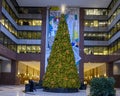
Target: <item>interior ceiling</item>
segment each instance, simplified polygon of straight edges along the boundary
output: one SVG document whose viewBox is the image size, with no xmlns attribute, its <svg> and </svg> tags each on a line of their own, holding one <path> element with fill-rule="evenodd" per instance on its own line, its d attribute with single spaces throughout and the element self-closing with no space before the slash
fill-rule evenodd
<svg viewBox="0 0 120 96">
<path fill-rule="evenodd" d="M 0 56 L 0 60 L 5 60 L 9 61 L 11 60 L 4 57 Z"/>
<path fill-rule="evenodd" d="M 112 0 L 16 0 L 19 6 L 23 6 L 30 7 L 30 6 L 33 7 L 42 7 L 57 6 L 61 6 L 63 4 L 67 5 L 65 6 L 74 7 L 80 7 L 95 8 L 107 8 L 111 1 Z"/>
<path fill-rule="evenodd" d="M 87 62 L 89 63 L 84 63 L 84 72 L 85 72 L 91 69 L 104 65 L 106 63 L 93 63 Z"/>
<path fill-rule="evenodd" d="M 120 60 L 118 60 L 113 63 L 117 64 L 120 64 Z"/>
<path fill-rule="evenodd" d="M 18 62 L 29 66 L 30 67 L 37 69 L 35 70 L 40 70 L 40 62 L 38 61 L 20 61 Z"/>
</svg>

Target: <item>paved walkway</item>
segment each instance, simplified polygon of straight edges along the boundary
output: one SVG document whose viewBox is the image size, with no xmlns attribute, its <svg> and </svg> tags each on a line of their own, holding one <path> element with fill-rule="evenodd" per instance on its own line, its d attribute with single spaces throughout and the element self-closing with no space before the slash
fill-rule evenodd
<svg viewBox="0 0 120 96">
<path fill-rule="evenodd" d="M 57 93 L 45 92 L 41 90 L 43 89 L 39 89 L 35 92 L 30 92 L 24 93 L 23 90 L 24 90 L 24 86 L 0 86 L 0 96 L 88 96 L 89 92 L 89 88 L 86 89 L 88 90 L 80 90 L 79 92 L 75 93 Z M 120 96 L 120 89 L 116 89 L 116 96 Z"/>
<path fill-rule="evenodd" d="M 86 96 L 86 90 L 80 90 L 79 92 L 75 93 L 58 93 L 60 94 L 56 93 L 46 92 L 42 91 L 42 89 L 37 89 L 37 91 L 35 92 L 29 92 L 25 93 L 23 92 L 24 88 L 24 86 L 0 86 L 0 96 Z"/>
</svg>

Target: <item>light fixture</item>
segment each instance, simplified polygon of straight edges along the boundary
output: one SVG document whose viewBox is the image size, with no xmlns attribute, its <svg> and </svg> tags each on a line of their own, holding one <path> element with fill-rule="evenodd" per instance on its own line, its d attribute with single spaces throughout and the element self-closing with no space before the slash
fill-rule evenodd
<svg viewBox="0 0 120 96">
<path fill-rule="evenodd" d="M 106 77 L 107 76 L 105 72 L 104 77 Z"/>
<path fill-rule="evenodd" d="M 98 76 L 99 77 L 100 77 L 99 73 Z"/>
</svg>

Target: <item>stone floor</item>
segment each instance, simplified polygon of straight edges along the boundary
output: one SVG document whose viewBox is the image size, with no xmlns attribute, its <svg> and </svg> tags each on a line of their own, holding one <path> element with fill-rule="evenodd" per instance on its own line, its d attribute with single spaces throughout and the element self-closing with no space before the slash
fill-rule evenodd
<svg viewBox="0 0 120 96">
<path fill-rule="evenodd" d="M 33 92 L 29 92 L 25 93 L 23 92 L 24 88 L 25 87 L 21 85 L 19 86 L 0 86 L 0 96 L 88 96 L 89 92 L 89 88 L 86 89 L 88 90 L 81 90 L 77 93 L 58 93 L 60 94 L 56 93 L 46 92 L 42 91 L 42 89 L 38 89 L 37 91 Z M 120 96 L 120 89 L 116 89 L 117 94 L 116 95 L 116 96 Z"/>
</svg>

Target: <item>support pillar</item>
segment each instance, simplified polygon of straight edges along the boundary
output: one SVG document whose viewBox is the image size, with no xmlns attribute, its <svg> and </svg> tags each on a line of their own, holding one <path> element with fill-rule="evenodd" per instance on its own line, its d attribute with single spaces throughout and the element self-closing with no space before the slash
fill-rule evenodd
<svg viewBox="0 0 120 96">
<path fill-rule="evenodd" d="M 106 75 L 109 77 L 113 77 L 113 62 L 109 62 L 111 63 L 107 63 L 106 66 Z"/>
<path fill-rule="evenodd" d="M 80 24 L 79 28 L 80 30 L 79 35 L 80 41 L 79 42 L 80 56 L 81 58 L 79 66 L 79 74 L 81 82 L 84 82 L 84 9 L 82 8 L 80 8 L 80 12 L 79 17 L 80 15 L 79 19 L 80 21 L 78 22 L 80 22 L 79 26 Z"/>
<path fill-rule="evenodd" d="M 19 84 L 19 81 L 17 76 L 18 70 L 18 62 L 14 60 L 12 60 L 11 65 L 11 78 L 13 78 L 11 84 L 16 84 L 14 85 Z"/>
<path fill-rule="evenodd" d="M 7 85 L 14 85 L 18 84 L 18 80 L 17 76 L 18 66 L 17 62 L 14 60 L 2 60 L 1 67 L 1 75 L 0 84 L 4 85 L 2 84 Z"/>
<path fill-rule="evenodd" d="M 0 21 L 2 18 L 2 0 L 0 0 Z"/>
<path fill-rule="evenodd" d="M 40 65 L 40 79 L 41 81 L 45 73 L 45 51 L 46 47 L 45 49 L 46 41 L 46 24 L 47 12 L 47 8 L 45 7 L 43 8 L 42 9 L 42 14 L 41 12 L 42 16 L 42 28 L 41 41 L 41 52 Z"/>
</svg>

